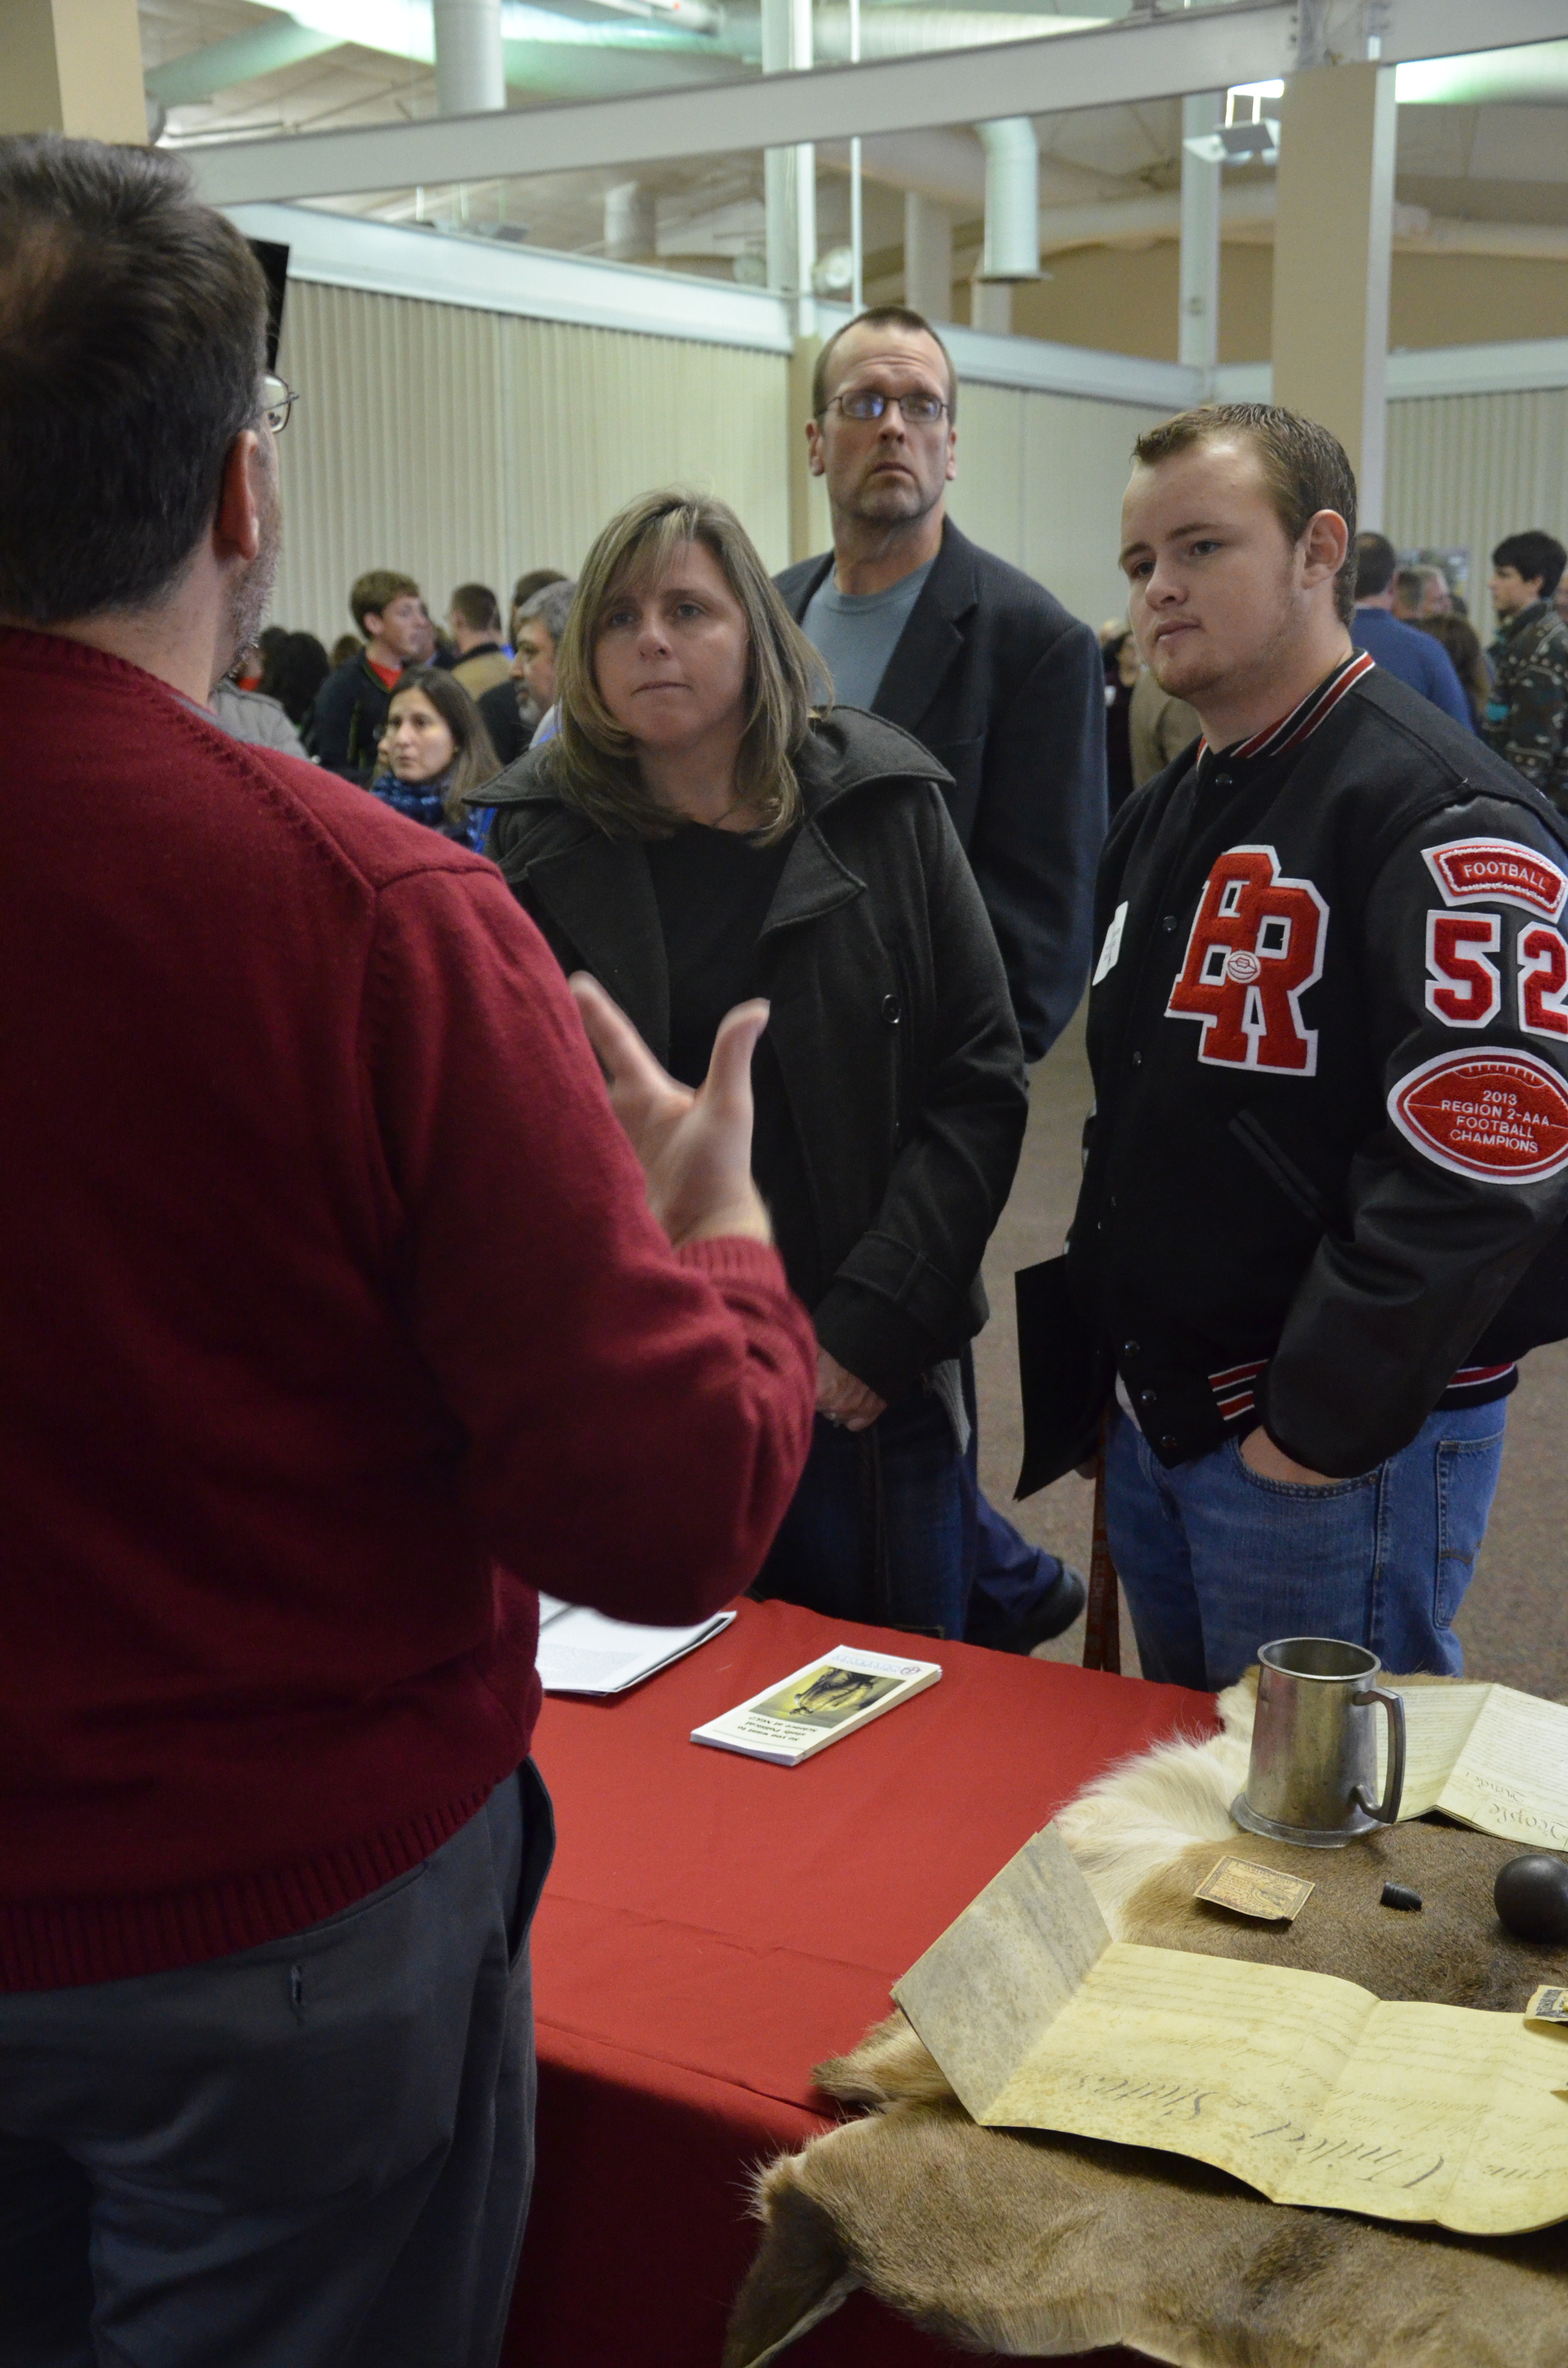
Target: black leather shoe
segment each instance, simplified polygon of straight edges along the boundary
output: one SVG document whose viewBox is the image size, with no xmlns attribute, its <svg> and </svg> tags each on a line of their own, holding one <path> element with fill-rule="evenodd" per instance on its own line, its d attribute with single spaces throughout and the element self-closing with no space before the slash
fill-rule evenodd
<svg viewBox="0 0 1568 2368">
<path fill-rule="evenodd" d="M 1058 1578 L 1029 1616 L 994 1648 L 1023 1656 L 1031 1653 L 1037 1645 L 1062 1635 L 1082 1613 L 1086 1600 L 1086 1581 L 1080 1572 L 1063 1562 Z"/>
</svg>

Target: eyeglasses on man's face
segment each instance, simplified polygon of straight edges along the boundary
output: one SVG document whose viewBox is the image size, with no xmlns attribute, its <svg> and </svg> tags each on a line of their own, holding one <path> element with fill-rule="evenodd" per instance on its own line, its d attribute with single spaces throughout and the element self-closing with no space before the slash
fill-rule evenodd
<svg viewBox="0 0 1568 2368">
<path fill-rule="evenodd" d="M 824 411 L 837 407 L 845 417 L 859 422 L 879 421 L 891 407 L 898 409 L 906 426 L 933 426 L 950 411 L 949 404 L 928 393 L 917 392 L 898 395 L 865 389 L 833 396 Z"/>
<path fill-rule="evenodd" d="M 300 398 L 282 378 L 273 373 L 267 373 L 262 381 L 262 415 L 266 423 L 274 434 L 281 433 L 288 423 L 292 406 Z"/>
</svg>

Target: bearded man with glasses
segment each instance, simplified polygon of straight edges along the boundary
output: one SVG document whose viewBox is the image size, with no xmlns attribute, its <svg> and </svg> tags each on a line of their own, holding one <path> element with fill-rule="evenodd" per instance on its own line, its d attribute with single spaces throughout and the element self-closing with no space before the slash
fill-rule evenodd
<svg viewBox="0 0 1568 2368">
<path fill-rule="evenodd" d="M 825 478 L 832 513 L 834 550 L 788 568 L 777 580 L 789 608 L 825 662 L 838 704 L 867 709 L 911 731 L 952 776 L 945 794 L 1000 947 L 1027 1059 L 1040 1060 L 1072 1016 L 1087 977 L 1093 885 L 1107 813 L 1103 668 L 1096 636 L 1035 580 L 970 541 L 946 514 L 946 486 L 958 475 L 957 379 L 947 347 L 923 316 L 903 306 L 879 306 L 858 316 L 825 345 L 817 361 L 807 435 L 812 472 Z M 977 1494 L 978 1560 L 966 1635 L 978 1643 L 1022 1652 L 1068 1628 L 1085 1600 L 1079 1576 L 1026 1541 Z M 972 1370 L 966 1356 L 963 1383 L 971 1426 L 969 1463 L 974 1474 Z"/>
</svg>

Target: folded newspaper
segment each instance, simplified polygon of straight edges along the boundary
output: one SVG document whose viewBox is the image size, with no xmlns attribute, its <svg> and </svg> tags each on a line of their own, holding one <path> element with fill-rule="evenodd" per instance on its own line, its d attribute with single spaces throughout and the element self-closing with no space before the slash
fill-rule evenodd
<svg viewBox="0 0 1568 2368">
<path fill-rule="evenodd" d="M 805 1667 L 692 1732 L 691 1740 L 791 1767 L 934 1684 L 942 1675 L 940 1665 L 881 1655 L 837 1644 Z"/>
<path fill-rule="evenodd" d="M 606 1698 L 622 1692 L 689 1653 L 728 1626 L 736 1615 L 727 1610 L 694 1625 L 673 1627 L 624 1622 L 543 1594 L 540 1598 L 540 1631 L 537 1663 L 542 1687 L 549 1692 L 573 1692 Z"/>
</svg>

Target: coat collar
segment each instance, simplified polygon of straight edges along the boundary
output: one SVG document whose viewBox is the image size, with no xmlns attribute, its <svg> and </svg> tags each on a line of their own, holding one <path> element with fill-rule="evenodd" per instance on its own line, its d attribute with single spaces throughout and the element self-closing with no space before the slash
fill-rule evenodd
<svg viewBox="0 0 1568 2368">
<path fill-rule="evenodd" d="M 877 713 L 914 732 L 931 708 L 949 669 L 965 644 L 961 623 L 978 605 L 979 594 L 974 547 L 949 518 L 945 521 L 942 543 L 932 569 L 887 666 L 874 701 Z"/>
<path fill-rule="evenodd" d="M 662 929 L 643 842 L 612 838 L 562 805 L 548 780 L 547 749 L 527 755 L 484 791 L 484 803 L 553 810 L 556 827 L 526 866 L 528 888 L 586 965 L 622 1006 L 660 1059 L 668 1052 L 669 987 Z M 893 780 L 929 780 L 945 786 L 948 774 L 901 730 L 879 718 L 846 709 L 815 723 L 795 761 L 806 814 L 789 854 L 762 930 L 763 939 L 821 917 L 866 894 L 866 883 L 836 852 L 823 824 L 840 799 Z"/>
</svg>

